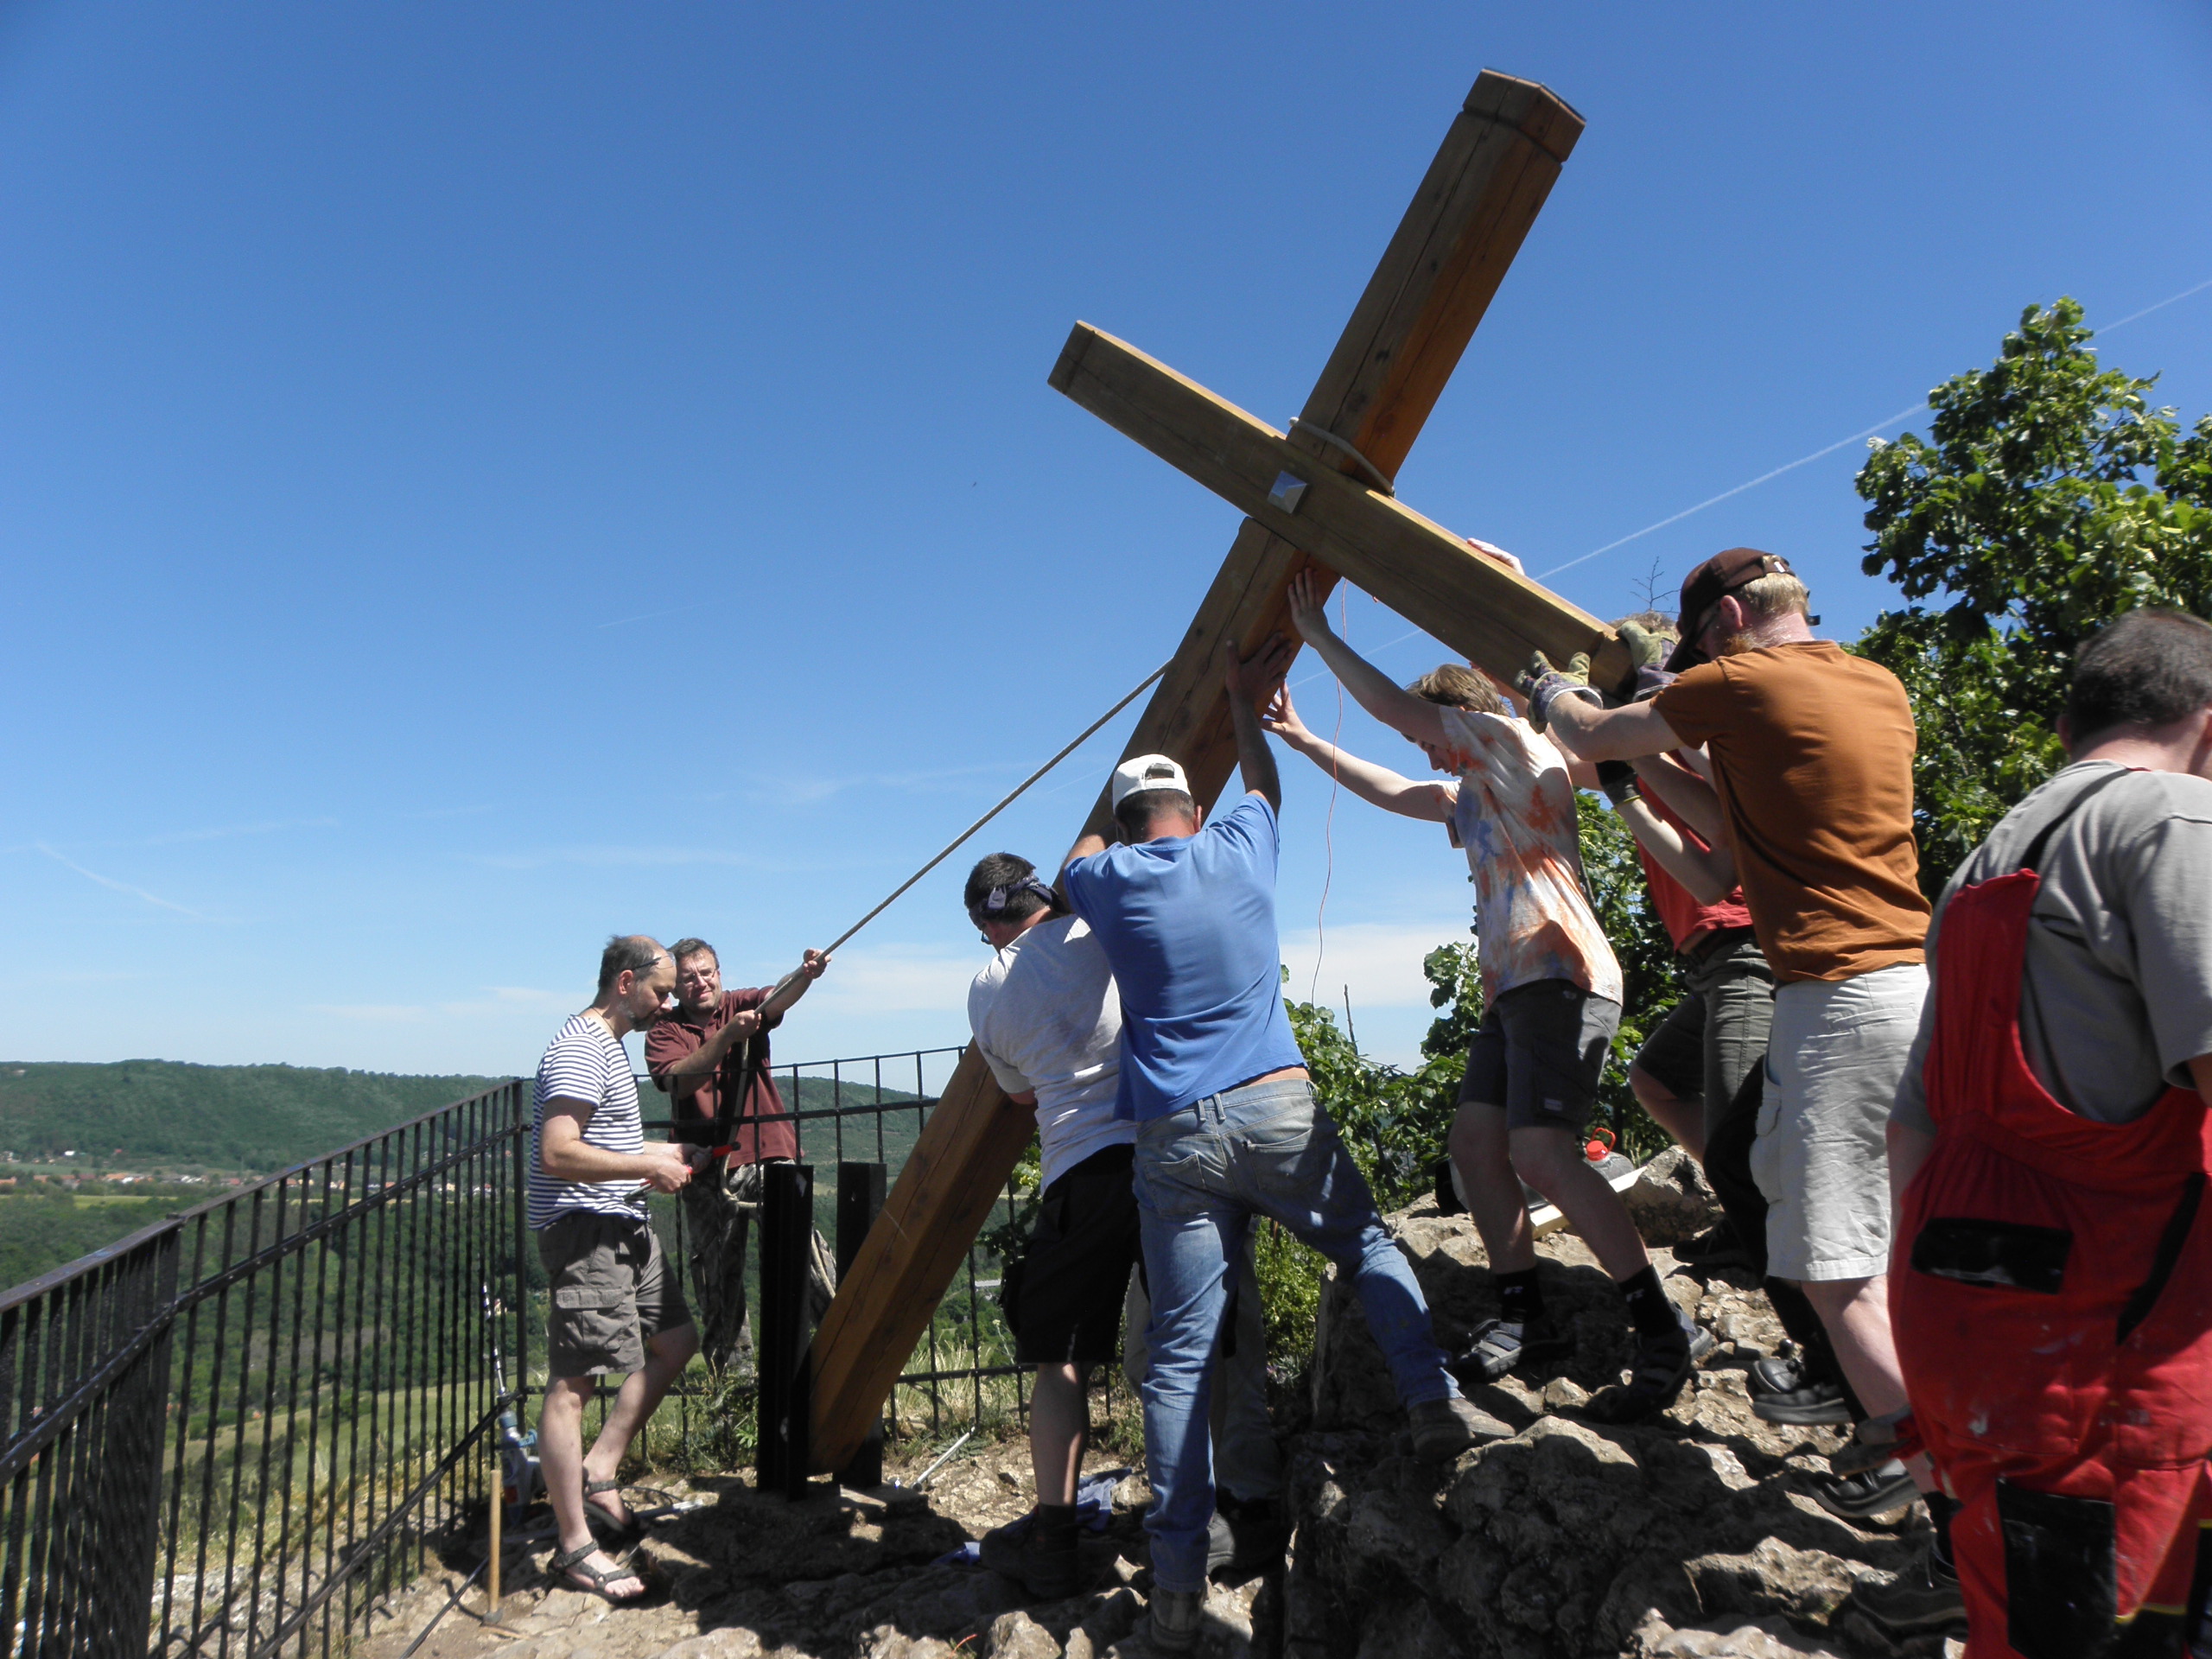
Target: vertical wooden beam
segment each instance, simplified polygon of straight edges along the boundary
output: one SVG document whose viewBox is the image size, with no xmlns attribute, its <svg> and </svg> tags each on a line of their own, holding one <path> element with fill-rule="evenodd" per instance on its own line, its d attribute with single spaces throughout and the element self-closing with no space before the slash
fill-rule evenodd
<svg viewBox="0 0 2212 1659">
<path fill-rule="evenodd" d="M 1303 410 L 1301 419 L 1350 444 L 1387 476 L 1402 463 L 1527 234 L 1584 125 L 1579 115 L 1543 86 L 1485 70 L 1465 99 Z M 811 1457 L 817 1470 L 840 1467 L 860 1446 L 1033 1130 L 1033 1115 L 1006 1102 L 973 1048 L 963 1058 L 814 1339 Z M 1246 521 L 1123 753 L 1167 752 L 1183 761 L 1197 798 L 1211 805 L 1235 769 L 1235 746 L 1225 703 L 1209 664 L 1219 639 L 1230 636 L 1249 651 L 1287 621 L 1287 585 L 1305 556 L 1253 521 Z M 1322 462 L 1357 474 L 1358 464 L 1301 425 L 1290 440 Z M 1085 829 L 1110 834 L 1110 817 L 1103 789 Z"/>
</svg>

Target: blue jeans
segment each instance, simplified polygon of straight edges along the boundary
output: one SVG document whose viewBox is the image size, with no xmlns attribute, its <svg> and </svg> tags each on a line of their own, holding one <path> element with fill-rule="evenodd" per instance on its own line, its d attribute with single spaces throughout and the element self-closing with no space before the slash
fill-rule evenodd
<svg viewBox="0 0 2212 1659">
<path fill-rule="evenodd" d="M 1147 1337 L 1152 1363 L 1142 1388 L 1148 1475 L 1155 1497 L 1147 1520 L 1156 1582 L 1169 1591 L 1202 1590 L 1205 1585 L 1208 1526 L 1215 1506 L 1209 1433 L 1210 1386 L 1230 1271 L 1252 1216 L 1273 1218 L 1353 1276 L 1369 1325 L 1391 1370 L 1400 1398 L 1408 1406 L 1458 1394 L 1433 1335 L 1425 1300 L 1406 1259 L 1383 1228 L 1367 1184 L 1306 1080 L 1293 1079 L 1242 1085 L 1141 1125 L 1135 1158 L 1135 1188 L 1153 1310 Z"/>
</svg>

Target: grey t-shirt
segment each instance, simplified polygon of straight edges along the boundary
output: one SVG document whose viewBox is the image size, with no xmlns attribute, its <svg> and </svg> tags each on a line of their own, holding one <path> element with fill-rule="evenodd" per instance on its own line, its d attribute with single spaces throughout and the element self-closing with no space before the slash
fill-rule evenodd
<svg viewBox="0 0 2212 1659">
<path fill-rule="evenodd" d="M 2021 1043 L 2034 1074 L 2064 1107 L 2099 1122 L 2128 1122 L 2147 1112 L 2167 1084 L 2193 1087 L 2187 1061 L 2212 1051 L 2212 782 L 2183 773 L 2138 771 L 2107 785 L 2065 819 L 2044 849 L 2028 936 L 2020 1013 Z M 1935 981 L 1942 916 L 1953 891 L 2017 870 L 2036 836 L 2101 779 L 2125 768 L 2098 760 L 2068 766 L 2019 804 L 1953 876 L 1927 937 L 1931 983 Z M 1922 1076 L 1936 1005 L 1931 991 L 1893 1111 L 1898 1122 L 1930 1131 Z"/>
</svg>

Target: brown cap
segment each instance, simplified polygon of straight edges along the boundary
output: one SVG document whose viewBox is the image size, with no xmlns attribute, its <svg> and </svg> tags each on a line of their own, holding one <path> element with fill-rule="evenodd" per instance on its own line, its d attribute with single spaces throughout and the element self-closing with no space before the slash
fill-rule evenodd
<svg viewBox="0 0 2212 1659">
<path fill-rule="evenodd" d="M 1724 550 L 1697 566 L 1686 579 L 1681 588 L 1679 607 L 1680 639 L 1666 664 L 1668 671 L 1679 673 L 1708 659 L 1696 644 L 1713 608 L 1723 596 L 1770 574 L 1792 574 L 1791 567 L 1783 557 L 1747 546 Z"/>
</svg>

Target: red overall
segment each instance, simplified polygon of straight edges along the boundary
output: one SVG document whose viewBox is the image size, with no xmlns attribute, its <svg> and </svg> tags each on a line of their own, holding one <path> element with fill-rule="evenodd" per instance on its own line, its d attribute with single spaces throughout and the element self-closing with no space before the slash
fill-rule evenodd
<svg viewBox="0 0 2212 1659">
<path fill-rule="evenodd" d="M 2207 1112 L 2196 1093 L 2170 1087 L 2146 1116 L 2124 1126 L 2099 1123 L 2066 1110 L 2039 1084 L 2023 1055 L 2018 1025 L 2027 926 L 2040 880 L 2031 868 L 1957 891 L 1943 914 L 1933 1035 L 1924 1076 L 1936 1147 L 1905 1194 L 1889 1300 L 1915 1427 L 1961 1506 L 1950 1531 L 1970 1620 L 1968 1659 L 2086 1659 L 2089 1655 L 2184 1654 L 2183 1609 L 2199 1606 L 2198 1528 L 2212 1512 L 2205 1463 L 2212 1445 L 2212 1205 L 2199 1205 L 2208 1166 Z"/>
</svg>

